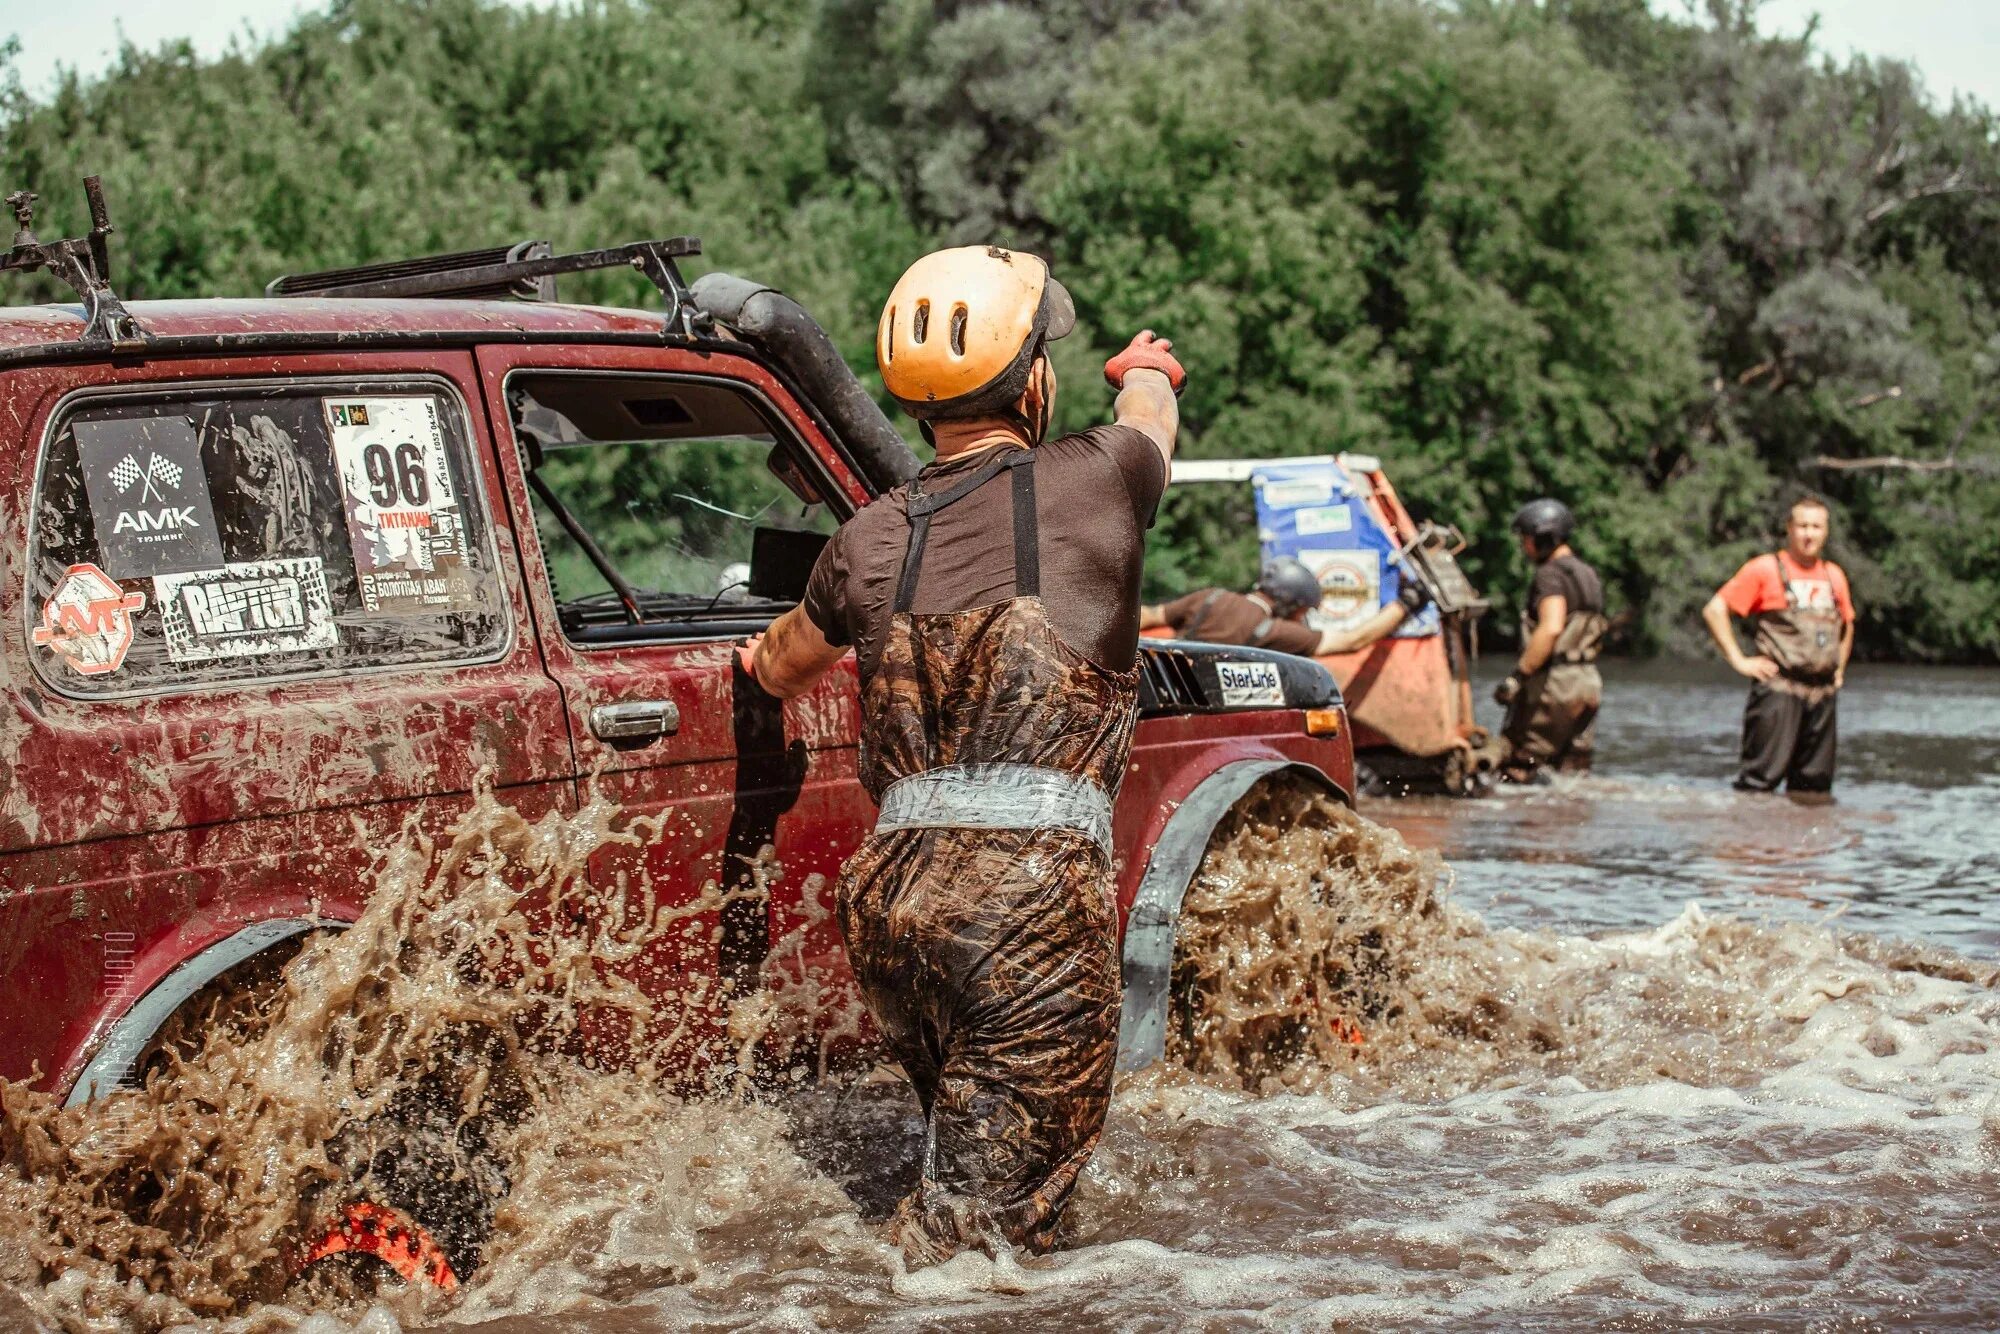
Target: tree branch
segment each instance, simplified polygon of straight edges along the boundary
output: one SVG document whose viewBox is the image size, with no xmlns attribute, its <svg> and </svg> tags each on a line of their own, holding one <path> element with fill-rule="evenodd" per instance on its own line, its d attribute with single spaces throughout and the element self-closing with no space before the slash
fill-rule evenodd
<svg viewBox="0 0 2000 1334">
<path fill-rule="evenodd" d="M 1896 455 L 1847 458 L 1821 455 L 1814 460 L 1811 466 L 1832 471 L 1904 471 L 1916 473 L 1935 473 L 1961 470 L 1983 474 L 1992 471 L 1980 461 L 1961 461 L 1954 459 L 1909 459 Z"/>
<path fill-rule="evenodd" d="M 1865 222 L 1871 225 L 1880 221 L 1899 209 L 1922 199 L 1962 193 L 1992 194 L 1992 188 L 1966 183 L 1964 168 L 1956 168 L 1947 177 L 1885 200 L 1871 208 L 1864 216 Z"/>
</svg>

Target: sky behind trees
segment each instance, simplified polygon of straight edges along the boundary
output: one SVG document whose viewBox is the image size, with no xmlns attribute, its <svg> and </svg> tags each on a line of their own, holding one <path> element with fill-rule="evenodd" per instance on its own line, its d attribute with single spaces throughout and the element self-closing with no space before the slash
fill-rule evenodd
<svg viewBox="0 0 2000 1334">
<path fill-rule="evenodd" d="M 29 92 L 45 91 L 62 65 L 93 74 L 109 66 L 121 31 L 133 43 L 149 49 L 169 40 L 188 37 L 202 55 L 217 55 L 247 26 L 260 37 L 282 32 L 300 12 L 322 7 L 304 0 L 206 0 L 196 5 L 180 0 L 72 0 L 55 4 L 8 0 L 0 6 L 0 41 L 11 33 L 22 41 L 18 69 Z M 1989 106 L 2000 106 L 2000 4 L 1992 0 L 1769 0 L 1763 16 L 1766 29 L 1795 35 L 1815 12 L 1821 17 L 1822 47 L 1836 57 L 1858 54 L 1895 57 L 1916 63 L 1933 95 L 1947 101 L 1955 91 L 1976 97 Z M 1684 8 L 1683 0 L 1651 0 L 1657 11 L 1676 15 Z"/>
</svg>

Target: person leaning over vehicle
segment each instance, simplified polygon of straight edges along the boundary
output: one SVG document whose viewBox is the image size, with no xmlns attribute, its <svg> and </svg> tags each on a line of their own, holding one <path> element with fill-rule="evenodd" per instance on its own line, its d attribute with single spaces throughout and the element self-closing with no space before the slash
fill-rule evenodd
<svg viewBox="0 0 2000 1334">
<path fill-rule="evenodd" d="M 1740 770 L 1733 786 L 1741 790 L 1774 791 L 1782 781 L 1790 792 L 1826 792 L 1831 790 L 1836 764 L 1837 699 L 1854 643 L 1854 612 L 1845 571 L 1822 555 L 1828 535 L 1830 511 L 1822 501 L 1806 497 L 1789 509 L 1786 548 L 1748 561 L 1703 607 L 1702 618 L 1731 668 L 1753 681 L 1744 715 Z M 1732 615 L 1752 621 L 1755 655 L 1744 655 L 1731 622 Z"/>
<path fill-rule="evenodd" d="M 1499 770 L 1503 781 L 1530 782 L 1541 768 L 1588 773 L 1594 757 L 1594 723 L 1601 703 L 1602 681 L 1595 662 L 1607 629 L 1601 580 L 1594 568 L 1576 556 L 1569 544 L 1575 517 L 1561 501 L 1540 497 L 1519 509 L 1510 526 L 1537 567 L 1522 613 L 1522 646 L 1515 670 L 1496 687 L 1495 700 L 1508 710 L 1501 730 L 1509 751 Z"/>
<path fill-rule="evenodd" d="M 1143 330 L 1104 369 L 1117 394 L 1116 422 L 1044 443 L 1057 388 L 1044 345 L 1074 327 L 1072 300 L 1038 257 L 994 247 L 962 247 L 920 258 L 894 287 L 879 324 L 877 358 L 886 386 L 937 449 L 935 462 L 849 519 L 820 555 L 802 605 L 782 615 L 749 654 L 749 672 L 773 696 L 796 696 L 854 646 L 863 702 L 860 778 L 882 808 L 876 829 L 842 868 L 835 901 L 850 959 L 885 1039 L 914 1085 L 928 1120 L 920 1183 L 898 1208 L 891 1233 L 914 1262 L 935 1261 L 967 1246 L 1045 1248 L 1104 1127 L 1116 1052 L 1120 973 L 1110 855 L 1110 814 L 1136 726 L 1138 593 L 1144 538 L 1166 483 L 1184 374 L 1168 343 Z"/>
<path fill-rule="evenodd" d="M 1280 557 L 1265 564 L 1254 592 L 1243 594 L 1220 588 L 1199 589 L 1169 603 L 1141 607 L 1140 629 L 1170 628 L 1178 638 L 1221 644 L 1265 648 L 1305 657 L 1358 651 L 1380 641 L 1429 604 L 1429 596 L 1414 578 L 1403 577 L 1396 601 L 1382 608 L 1361 625 L 1345 629 L 1316 630 L 1304 623 L 1308 613 L 1319 605 L 1322 588 L 1312 571 L 1296 558 Z"/>
</svg>

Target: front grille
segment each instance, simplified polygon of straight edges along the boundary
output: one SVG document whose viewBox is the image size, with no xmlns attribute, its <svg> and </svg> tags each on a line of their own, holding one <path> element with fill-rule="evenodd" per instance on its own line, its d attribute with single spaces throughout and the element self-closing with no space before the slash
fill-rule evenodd
<svg viewBox="0 0 2000 1334">
<path fill-rule="evenodd" d="M 1187 655 L 1171 648 L 1156 648 L 1141 644 L 1139 651 L 1140 674 L 1139 701 L 1141 715 L 1206 711 L 1210 705 L 1192 659 Z"/>
</svg>

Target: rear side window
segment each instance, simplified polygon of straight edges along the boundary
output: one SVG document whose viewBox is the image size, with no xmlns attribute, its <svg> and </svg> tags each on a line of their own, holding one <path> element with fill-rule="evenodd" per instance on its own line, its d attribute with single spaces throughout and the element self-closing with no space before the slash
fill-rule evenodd
<svg viewBox="0 0 2000 1334">
<path fill-rule="evenodd" d="M 102 696 L 339 670 L 483 658 L 501 649 L 508 627 L 468 450 L 468 430 L 457 397 L 427 383 L 229 386 L 165 395 L 113 395 L 82 400 L 61 415 L 42 455 L 30 562 L 28 628 L 38 672 L 67 693 Z"/>
</svg>

